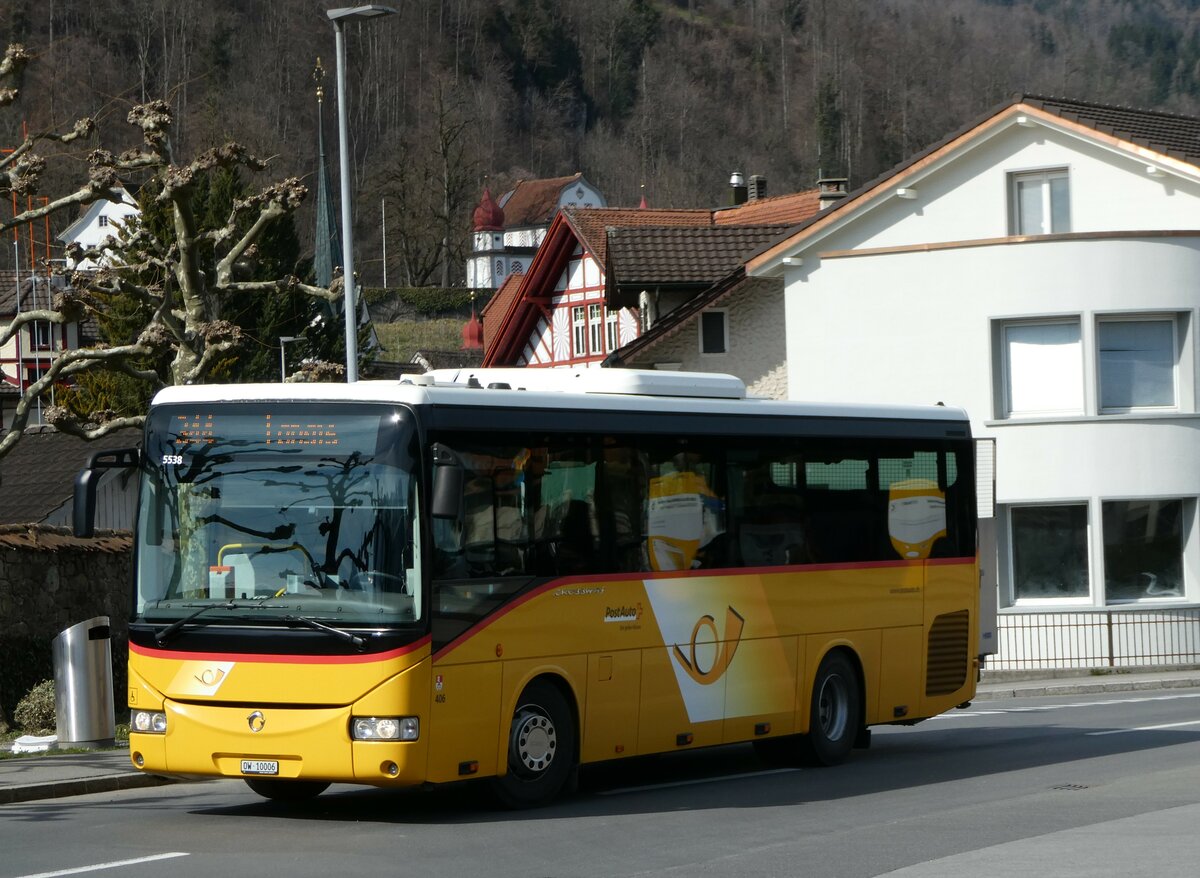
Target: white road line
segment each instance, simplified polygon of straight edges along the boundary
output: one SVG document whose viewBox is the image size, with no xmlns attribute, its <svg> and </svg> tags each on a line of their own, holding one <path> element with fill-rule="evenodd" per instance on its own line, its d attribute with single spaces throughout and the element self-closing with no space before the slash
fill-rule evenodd
<svg viewBox="0 0 1200 878">
<path fill-rule="evenodd" d="M 783 768 L 769 770 L 748 772 L 705 778 L 628 787 L 598 792 L 598 795 L 608 796 L 681 787 L 734 780 L 747 778 L 798 772 L 799 768 Z M 29 876 L 29 878 L 39 878 L 39 876 Z"/>
<path fill-rule="evenodd" d="M 1123 729 L 1108 730 L 1104 731 L 1090 732 L 1086 733 L 1087 736 L 1101 736 L 1126 733 L 1176 728 L 1195 725 L 1200 725 L 1200 720 L 1195 720 L 1191 721 Z"/>
<path fill-rule="evenodd" d="M 20 876 L 18 878 L 56 878 L 62 876 L 78 874 L 151 862 L 168 859 L 189 856 L 187 852 L 170 852 L 167 853 L 73 868 Z"/>
</svg>

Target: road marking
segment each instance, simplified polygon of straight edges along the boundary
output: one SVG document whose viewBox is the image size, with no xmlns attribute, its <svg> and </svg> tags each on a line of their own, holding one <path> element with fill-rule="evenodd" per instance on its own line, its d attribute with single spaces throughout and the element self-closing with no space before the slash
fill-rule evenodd
<svg viewBox="0 0 1200 878">
<path fill-rule="evenodd" d="M 54 871 L 25 875 L 18 878 L 55 878 L 62 876 L 84 873 L 175 858 L 189 856 L 187 852 L 171 852 L 142 857 Z"/>
<path fill-rule="evenodd" d="M 1090 732 L 1086 733 L 1087 736 L 1101 736 L 1126 733 L 1176 728 L 1200 724 L 1200 720 L 1194 720 L 1192 721 L 1164 724 L 1132 728 Z"/>
<path fill-rule="evenodd" d="M 769 770 L 746 772 L 721 776 L 627 787 L 604 791 L 598 791 L 598 795 L 607 796 L 688 786 L 764 776 L 798 772 L 799 768 L 782 768 Z M 37 876 L 29 876 L 29 878 L 37 878 Z"/>
</svg>

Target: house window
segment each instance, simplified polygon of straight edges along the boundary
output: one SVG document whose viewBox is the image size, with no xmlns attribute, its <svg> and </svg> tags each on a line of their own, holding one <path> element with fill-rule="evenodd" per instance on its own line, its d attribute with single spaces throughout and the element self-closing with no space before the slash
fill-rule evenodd
<svg viewBox="0 0 1200 878">
<path fill-rule="evenodd" d="M 722 354 L 728 351 L 728 322 L 726 318 L 727 314 L 726 310 L 711 310 L 702 312 L 699 326 L 700 336 L 700 353 L 705 354 Z"/>
<path fill-rule="evenodd" d="M 603 337 L 604 325 L 602 320 L 601 305 L 597 304 L 592 304 L 588 306 L 588 314 L 591 350 L 591 354 L 598 354 L 603 352 Z"/>
<path fill-rule="evenodd" d="M 586 347 L 587 339 L 586 316 L 585 308 L 582 306 L 577 306 L 572 308 L 574 352 L 574 356 L 585 356 L 587 352 Z"/>
<path fill-rule="evenodd" d="M 1182 597 L 1184 593 L 1183 566 L 1183 535 L 1184 501 L 1179 499 L 1113 501 L 1102 503 L 1106 597 L 1109 603 L 1159 597 Z"/>
<path fill-rule="evenodd" d="M 31 330 L 33 347 L 39 350 L 47 350 L 51 349 L 53 341 L 52 323 L 48 322 L 34 322 L 31 326 Z"/>
<path fill-rule="evenodd" d="M 1070 232 L 1070 214 L 1068 172 L 1065 168 L 1035 172 L 1010 175 L 1011 233 L 1015 235 L 1033 235 Z"/>
<path fill-rule="evenodd" d="M 1176 341 L 1175 321 L 1170 319 L 1123 319 L 1119 320 L 1102 320 L 1097 326 L 1097 338 L 1099 369 L 1100 403 L 1101 411 L 1120 411 L 1145 407 L 1173 407 L 1177 404 L 1175 375 Z"/>
<path fill-rule="evenodd" d="M 1011 507 L 1009 514 L 1012 557 L 1013 600 L 1079 599 L 1088 597 L 1090 592 L 1088 560 L 1088 506 L 1081 504 Z"/>
<path fill-rule="evenodd" d="M 102 214 L 98 215 L 98 227 L 107 227 L 109 224 L 109 216 Z"/>
<path fill-rule="evenodd" d="M 1048 414 L 1083 414 L 1083 363 L 1079 320 L 1070 320 L 1006 324 L 1002 326 L 1003 417 L 1034 416 Z"/>
<path fill-rule="evenodd" d="M 607 342 L 607 351 L 616 351 L 619 346 L 619 335 L 618 312 L 609 309 L 605 317 L 605 322 Z"/>
</svg>

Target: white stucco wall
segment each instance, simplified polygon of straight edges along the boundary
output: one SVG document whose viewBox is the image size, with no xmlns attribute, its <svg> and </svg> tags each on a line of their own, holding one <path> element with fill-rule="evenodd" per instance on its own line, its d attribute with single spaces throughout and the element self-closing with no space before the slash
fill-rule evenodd
<svg viewBox="0 0 1200 878">
<path fill-rule="evenodd" d="M 783 354 L 785 342 L 785 327 L 780 317 L 783 312 L 783 293 L 780 287 L 769 291 L 761 290 L 753 294 L 732 297 L 720 307 L 727 312 L 729 342 L 728 349 L 724 354 L 700 354 L 699 328 L 696 321 L 691 321 L 628 365 L 640 368 L 653 368 L 655 363 L 678 363 L 683 371 L 718 372 L 732 374 L 742 379 L 751 395 L 780 399 L 787 398 L 788 369 Z"/>
<path fill-rule="evenodd" d="M 797 399 L 958 405 L 968 409 L 976 435 L 996 438 L 1002 606 L 1013 603 L 1005 506 L 1026 503 L 1083 503 L 1087 508 L 1091 596 L 1072 607 L 1105 607 L 1102 505 L 1106 500 L 1184 499 L 1184 596 L 1137 603 L 1175 607 L 1200 603 L 1200 402 L 1197 398 L 1200 296 L 1200 185 L 1195 177 L 1147 175 L 1147 159 L 1043 127 L 1014 126 L 920 172 L 925 176 L 896 183 L 916 190 L 916 198 L 900 199 L 887 190 L 878 205 L 847 211 L 840 221 L 791 251 L 803 264 L 784 268 L 789 397 Z M 1083 411 L 1066 417 L 1006 418 L 1000 328 L 1005 321 L 1060 315 L 1079 321 Z M 1179 330 L 1175 374 L 1177 406 L 1122 414 L 1100 413 L 1096 335 L 1098 320 L 1116 315 L 1157 315 L 1174 319 Z M 1008 240 L 1010 174 L 1049 167 L 1068 169 L 1072 234 Z"/>
</svg>

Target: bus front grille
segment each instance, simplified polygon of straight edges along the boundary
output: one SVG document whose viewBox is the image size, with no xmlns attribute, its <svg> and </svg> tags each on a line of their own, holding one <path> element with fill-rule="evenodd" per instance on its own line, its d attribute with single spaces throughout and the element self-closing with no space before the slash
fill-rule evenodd
<svg viewBox="0 0 1200 878">
<path fill-rule="evenodd" d="M 950 694 L 960 689 L 966 683 L 969 660 L 969 614 L 967 609 L 937 616 L 931 625 L 928 638 L 927 670 L 925 695 L 930 696 Z"/>
</svg>

